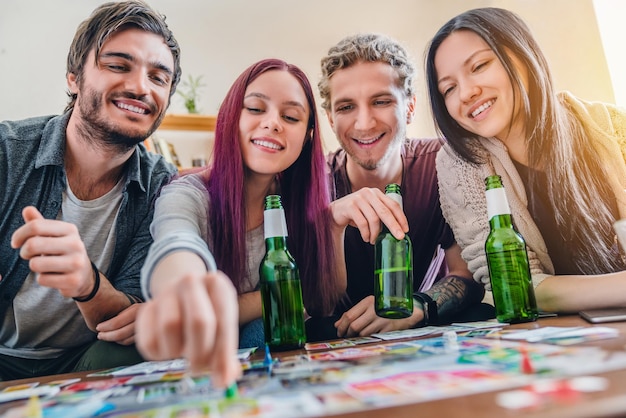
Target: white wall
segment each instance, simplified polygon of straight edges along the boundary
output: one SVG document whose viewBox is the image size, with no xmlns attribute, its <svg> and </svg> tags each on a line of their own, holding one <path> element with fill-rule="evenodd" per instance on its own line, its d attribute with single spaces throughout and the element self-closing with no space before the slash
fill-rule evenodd
<svg viewBox="0 0 626 418">
<path fill-rule="evenodd" d="M 435 136 L 428 108 L 423 77 L 423 54 L 427 42 L 440 26 L 453 16 L 469 8 L 487 6 L 505 7 L 519 13 L 531 27 L 551 64 L 558 89 L 567 89 L 586 99 L 614 102 L 614 95 L 597 25 L 592 0 L 490 0 L 325 0 L 303 1 L 277 0 L 148 0 L 154 7 L 165 15 L 182 48 L 183 74 L 204 75 L 206 86 L 199 104 L 204 113 L 216 114 L 221 100 L 231 83 L 242 70 L 256 60 L 267 57 L 278 57 L 299 65 L 309 76 L 314 87 L 318 80 L 320 59 L 330 47 L 345 35 L 368 31 L 387 33 L 404 43 L 412 54 L 420 71 L 416 89 L 420 92 L 418 114 L 408 131 L 411 136 Z M 61 113 L 65 104 L 65 61 L 69 45 L 77 25 L 102 1 L 90 0 L 1 0 L 0 13 L 0 119 L 14 119 L 43 114 Z M 324 119 L 324 136 L 328 149 L 335 149 L 338 144 Z M 182 101 L 176 96 L 169 111 L 184 112 Z"/>
<path fill-rule="evenodd" d="M 624 27 L 624 18 L 626 15 L 626 3 L 622 0 L 594 0 L 595 12 L 600 23 L 599 28 L 606 56 L 615 96 L 615 103 L 626 108 L 626 59 L 624 45 L 626 38 L 626 31 Z"/>
</svg>

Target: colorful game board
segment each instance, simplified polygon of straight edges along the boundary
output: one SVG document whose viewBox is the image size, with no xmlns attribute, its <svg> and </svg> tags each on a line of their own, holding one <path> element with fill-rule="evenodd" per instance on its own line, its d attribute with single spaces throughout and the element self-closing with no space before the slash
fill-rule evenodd
<svg viewBox="0 0 626 418">
<path fill-rule="evenodd" d="M 43 389 L 51 385 L 9 388 L 0 394 L 14 397 L 22 391 L 39 390 L 40 396 L 26 406 L 42 408 L 44 418 L 84 416 L 157 417 L 201 416 L 238 417 L 304 417 L 426 401 L 492 390 L 523 387 L 538 380 L 605 371 L 626 366 L 626 353 L 615 353 L 609 357 L 599 348 L 566 346 L 487 338 L 491 332 L 476 327 L 463 336 L 449 330 L 440 336 L 407 341 L 387 340 L 355 340 L 354 344 L 335 343 L 336 349 L 316 350 L 278 361 L 270 359 L 251 361 L 242 355 L 244 375 L 238 382 L 238 390 L 227 393 L 212 387 L 210 375 L 191 377 L 185 374 L 185 361 L 149 362 L 134 366 L 97 373 L 101 380 L 55 382 L 55 389 Z"/>
</svg>

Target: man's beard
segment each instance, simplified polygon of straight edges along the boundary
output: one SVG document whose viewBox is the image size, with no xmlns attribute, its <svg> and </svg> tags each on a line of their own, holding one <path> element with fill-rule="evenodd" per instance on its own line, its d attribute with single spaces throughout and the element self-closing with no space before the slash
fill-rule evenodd
<svg viewBox="0 0 626 418">
<path fill-rule="evenodd" d="M 366 160 L 359 158 L 358 153 L 353 151 L 352 147 L 344 147 L 344 149 L 349 156 L 360 166 L 364 169 L 370 171 L 376 170 L 378 167 L 382 166 L 394 156 L 398 152 L 398 148 L 406 139 L 406 128 L 397 129 L 395 136 L 389 143 L 384 153 L 381 158 L 377 160 L 373 159 L 368 159 Z"/>
<path fill-rule="evenodd" d="M 150 136 L 159 126 L 166 112 L 162 112 L 152 125 L 147 131 L 143 131 L 124 129 L 100 114 L 103 107 L 102 95 L 98 92 L 90 89 L 82 89 L 86 94 L 84 94 L 76 109 L 79 113 L 81 121 L 78 127 L 80 133 L 83 138 L 97 146 L 115 150 L 120 153 L 125 153 L 130 150 Z M 128 93 L 124 93 L 124 97 L 139 100 L 141 99 Z M 154 113 L 156 106 L 146 103 Z"/>
</svg>

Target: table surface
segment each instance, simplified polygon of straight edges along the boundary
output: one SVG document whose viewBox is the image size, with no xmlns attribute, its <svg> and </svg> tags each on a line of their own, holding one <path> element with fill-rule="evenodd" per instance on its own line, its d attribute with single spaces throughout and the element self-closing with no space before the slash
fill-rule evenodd
<svg viewBox="0 0 626 418">
<path fill-rule="evenodd" d="M 547 418 L 556 417 L 611 417 L 626 416 L 626 368 L 593 375 L 602 376 L 609 380 L 608 388 L 602 391 L 584 394 L 584 401 L 543 406 L 540 410 L 508 410 L 499 406 L 496 401 L 497 394 L 503 390 L 468 395 L 431 401 L 400 405 L 387 408 L 377 408 L 349 413 L 328 415 L 333 417 L 370 418 L 385 416 L 397 418 L 414 418 L 418 412 L 421 417 L 431 416 L 460 418 L 465 417 L 538 417 Z M 575 346 L 596 346 L 610 352 L 626 350 L 626 322 L 618 322 L 596 325 L 592 325 L 575 315 L 543 318 L 535 322 L 512 325 L 506 328 L 529 329 L 551 326 L 565 327 L 580 326 L 606 326 L 619 329 L 619 337 L 579 344 Z M 65 378 L 79 377 L 85 380 L 96 380 L 85 376 L 89 373 L 84 372 L 0 382 L 0 389 L 17 384 L 32 382 L 44 382 Z M 17 402 L 0 404 L 0 415 L 10 407 L 17 406 Z M 305 350 L 281 353 L 275 357 L 289 356 Z M 253 356 L 263 356 L 259 352 Z"/>
</svg>

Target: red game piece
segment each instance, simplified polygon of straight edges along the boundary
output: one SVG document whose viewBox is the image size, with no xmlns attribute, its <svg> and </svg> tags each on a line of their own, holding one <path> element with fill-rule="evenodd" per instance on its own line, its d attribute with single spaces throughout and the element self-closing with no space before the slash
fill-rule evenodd
<svg viewBox="0 0 626 418">
<path fill-rule="evenodd" d="M 524 374 L 532 374 L 534 373 L 534 369 L 531 362 L 530 356 L 525 346 L 521 346 L 519 350 L 520 352 L 521 357 L 520 366 L 520 371 Z"/>
</svg>

